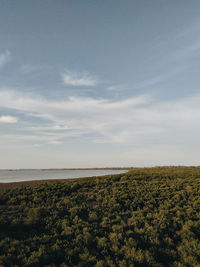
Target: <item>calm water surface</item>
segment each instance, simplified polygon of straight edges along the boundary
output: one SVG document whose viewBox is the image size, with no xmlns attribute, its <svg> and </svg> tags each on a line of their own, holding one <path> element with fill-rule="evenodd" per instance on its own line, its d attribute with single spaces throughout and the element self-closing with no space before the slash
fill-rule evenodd
<svg viewBox="0 0 200 267">
<path fill-rule="evenodd" d="M 118 174 L 123 173 L 128 171 L 126 170 L 0 170 L 0 183 L 16 182 L 25 181 L 37 180 L 56 179 L 62 179 L 77 178 L 86 177 L 99 176 L 113 174 Z"/>
</svg>

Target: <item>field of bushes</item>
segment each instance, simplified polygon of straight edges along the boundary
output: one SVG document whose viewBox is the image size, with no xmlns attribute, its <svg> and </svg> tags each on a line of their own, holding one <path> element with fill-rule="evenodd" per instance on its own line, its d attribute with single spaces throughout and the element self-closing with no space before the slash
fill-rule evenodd
<svg viewBox="0 0 200 267">
<path fill-rule="evenodd" d="M 92 178 L 87 178 L 70 181 L 60 181 L 42 182 L 33 185 L 26 183 L 8 187 L 0 192 L 0 266 L 62 266 L 95 266 L 99 267 L 114 266 L 128 267 L 135 266 L 158 266 L 200 266 L 200 167 L 161 167 L 159 168 L 136 168 L 124 174 Z"/>
</svg>

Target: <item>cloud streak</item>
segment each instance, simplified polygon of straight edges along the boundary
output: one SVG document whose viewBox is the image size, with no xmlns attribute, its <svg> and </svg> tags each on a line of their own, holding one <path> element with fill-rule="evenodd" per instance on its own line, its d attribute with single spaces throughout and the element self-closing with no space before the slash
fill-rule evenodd
<svg viewBox="0 0 200 267">
<path fill-rule="evenodd" d="M 8 91 L 0 91 L 0 107 L 18 111 L 28 116 L 33 116 L 36 118 L 46 119 L 46 122 L 25 126 L 24 130 L 28 131 L 32 137 L 30 141 L 36 140 L 57 145 L 71 138 L 78 138 L 86 140 L 91 143 L 127 143 L 137 145 L 162 144 L 166 145 L 181 144 L 187 143 L 188 144 L 198 142 L 200 131 L 200 126 L 197 125 L 200 118 L 200 109 L 199 105 L 200 99 L 199 95 L 193 97 L 170 101 L 159 101 L 149 96 L 145 95 L 114 101 L 102 98 L 100 99 L 81 97 L 70 97 L 65 100 L 59 101 L 48 100 L 37 96 L 31 96 L 22 94 L 6 90 Z"/>
<path fill-rule="evenodd" d="M 0 123 L 9 123 L 7 124 L 17 123 L 18 122 L 18 118 L 11 116 L 7 115 L 5 116 L 0 116 Z"/>
<path fill-rule="evenodd" d="M 64 85 L 69 86 L 86 87 L 92 87 L 97 85 L 97 80 L 88 73 L 78 73 L 67 71 L 65 71 L 65 72 L 61 74 L 62 80 L 64 84 Z"/>
</svg>

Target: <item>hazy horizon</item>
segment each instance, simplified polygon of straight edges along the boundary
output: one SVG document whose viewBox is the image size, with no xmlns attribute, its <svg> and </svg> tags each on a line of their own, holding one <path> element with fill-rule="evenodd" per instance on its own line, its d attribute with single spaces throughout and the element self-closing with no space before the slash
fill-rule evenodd
<svg viewBox="0 0 200 267">
<path fill-rule="evenodd" d="M 130 169 L 145 168 L 143 169 L 160 168 L 196 168 L 200 167 L 200 165 L 150 165 L 146 166 L 142 165 L 144 166 L 114 166 L 116 167 L 109 166 L 91 167 L 75 167 L 69 168 L 65 167 L 53 168 L 55 167 L 47 168 L 9 168 L 3 169 L 5 168 L 0 168 L 0 171 L 19 171 L 23 170 L 28 171 L 43 171 L 65 170 L 93 170 L 97 169 L 101 170 L 106 169 L 114 169 L 118 170 L 123 169 Z"/>
<path fill-rule="evenodd" d="M 184 0 L 173 1 L 157 0 L 134 0 L 70 1 L 38 0 L 20 1 L 0 0 L 0 148 L 1 152 L 0 169 L 30 169 L 115 167 L 126 166 L 139 167 L 180 165 L 195 166 L 199 165 L 200 151 L 199 137 L 200 133 L 199 121 L 200 117 L 200 77 L 199 73 L 200 61 L 200 0 Z"/>
</svg>

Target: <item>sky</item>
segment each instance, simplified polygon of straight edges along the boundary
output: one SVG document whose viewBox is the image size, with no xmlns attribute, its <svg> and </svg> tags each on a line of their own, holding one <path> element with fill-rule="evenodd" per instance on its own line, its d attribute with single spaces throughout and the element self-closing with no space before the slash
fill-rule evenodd
<svg viewBox="0 0 200 267">
<path fill-rule="evenodd" d="M 57 168 L 88 167 L 129 167 L 172 165 L 199 165 L 200 154 L 200 0 L 103 0 L 99 1 L 91 0 L 18 0 L 0 0 L 0 168 Z"/>
</svg>

